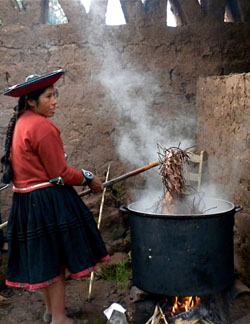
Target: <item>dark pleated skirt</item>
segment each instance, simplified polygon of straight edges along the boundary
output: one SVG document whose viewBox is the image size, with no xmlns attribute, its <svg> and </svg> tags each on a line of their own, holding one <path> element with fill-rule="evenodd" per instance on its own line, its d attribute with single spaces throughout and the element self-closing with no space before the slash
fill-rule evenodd
<svg viewBox="0 0 250 324">
<path fill-rule="evenodd" d="M 8 252 L 9 256 L 8 263 L 6 284 L 13 287 L 21 287 L 31 289 L 40 289 L 45 287 L 59 279 L 59 275 L 63 267 L 67 267 L 73 278 L 77 278 L 88 275 L 92 271 L 96 269 L 96 263 L 108 260 L 109 256 L 92 214 L 72 187 L 64 186 L 54 186 L 37 190 L 27 193 L 14 193 L 13 198 L 13 203 L 8 223 L 7 235 L 8 237 Z"/>
</svg>

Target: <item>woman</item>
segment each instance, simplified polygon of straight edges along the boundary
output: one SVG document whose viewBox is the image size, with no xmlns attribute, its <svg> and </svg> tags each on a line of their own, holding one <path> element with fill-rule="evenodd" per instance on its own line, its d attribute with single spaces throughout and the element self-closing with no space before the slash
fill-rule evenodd
<svg viewBox="0 0 250 324">
<path fill-rule="evenodd" d="M 2 159 L 4 173 L 2 179 L 3 183 L 13 182 L 13 202 L 7 229 L 9 254 L 6 285 L 30 289 L 43 289 L 46 308 L 43 319 L 54 324 L 69 324 L 82 323 L 78 321 L 74 321 L 65 314 L 65 268 L 69 269 L 72 278 L 77 278 L 87 275 L 96 268 L 96 263 L 105 261 L 109 259 L 108 253 L 98 230 L 92 214 L 82 201 L 72 186 L 88 185 L 94 193 L 102 193 L 103 187 L 101 181 L 89 171 L 70 168 L 66 162 L 59 129 L 47 118 L 54 116 L 57 104 L 56 91 L 53 85 L 64 73 L 61 69 L 44 76 L 31 76 L 26 78 L 26 82 L 10 88 L 3 94 L 19 98 L 18 104 L 15 108 L 14 114 L 9 123 L 5 143 L 5 154 Z"/>
</svg>

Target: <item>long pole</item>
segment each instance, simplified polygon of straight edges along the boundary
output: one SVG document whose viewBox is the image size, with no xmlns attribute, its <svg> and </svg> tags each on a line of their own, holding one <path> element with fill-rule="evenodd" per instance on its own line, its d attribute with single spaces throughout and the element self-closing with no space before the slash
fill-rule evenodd
<svg viewBox="0 0 250 324">
<path fill-rule="evenodd" d="M 154 162 L 153 162 L 147 165 L 132 171 L 115 178 L 108 181 L 105 181 L 105 183 L 103 183 L 104 188 L 111 186 L 114 184 L 131 177 L 134 176 L 135 176 L 152 168 L 158 166 L 160 162 L 158 161 Z M 91 189 L 87 189 L 87 190 L 80 192 L 79 195 L 81 197 L 91 193 L 92 192 Z M 7 226 L 7 222 L 4 223 L 0 225 L 0 226 L 3 225 L 0 228 L 1 229 L 5 228 Z"/>
<path fill-rule="evenodd" d="M 101 203 L 100 205 L 98 221 L 97 226 L 99 230 L 100 228 L 101 222 L 103 209 L 104 201 L 106 190 L 106 188 L 104 188 L 102 195 Z M 89 286 L 88 297 L 88 301 L 90 301 L 91 297 L 92 290 L 94 277 L 94 272 L 91 272 L 91 274 Z M 110 165 L 109 165 L 107 170 L 105 182 L 107 182 L 109 175 Z"/>
<path fill-rule="evenodd" d="M 159 161 L 156 161 L 145 166 L 127 173 L 115 178 L 110 180 L 103 183 L 104 188 L 111 186 L 114 184 L 126 179 L 130 177 L 135 176 L 152 168 L 159 165 Z M 91 189 L 87 189 L 87 190 L 80 192 L 79 195 L 81 197 L 86 195 L 92 192 Z"/>
</svg>

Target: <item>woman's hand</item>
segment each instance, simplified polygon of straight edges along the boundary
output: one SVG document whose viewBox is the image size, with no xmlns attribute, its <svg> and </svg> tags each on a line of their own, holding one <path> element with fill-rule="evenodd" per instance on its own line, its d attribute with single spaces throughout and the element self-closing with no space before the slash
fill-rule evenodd
<svg viewBox="0 0 250 324">
<path fill-rule="evenodd" d="M 91 189 L 93 193 L 100 193 L 102 192 L 104 188 L 100 179 L 98 179 L 100 178 L 94 175 L 94 177 L 90 184 L 89 183 L 89 188 Z"/>
</svg>

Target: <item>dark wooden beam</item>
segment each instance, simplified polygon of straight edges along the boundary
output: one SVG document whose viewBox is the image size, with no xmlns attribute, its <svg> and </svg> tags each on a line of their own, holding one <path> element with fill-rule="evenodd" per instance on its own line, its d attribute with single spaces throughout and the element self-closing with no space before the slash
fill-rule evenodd
<svg viewBox="0 0 250 324">
<path fill-rule="evenodd" d="M 41 6 L 42 10 L 41 17 L 42 15 L 41 20 L 43 24 L 47 24 L 48 22 L 49 6 L 49 0 L 40 0 L 42 1 Z"/>
<path fill-rule="evenodd" d="M 201 7 L 197 0 L 170 0 L 173 5 L 173 6 L 178 13 L 178 15 L 183 24 L 191 24 L 199 22 L 204 18 L 204 15 L 201 9 Z"/>
<path fill-rule="evenodd" d="M 227 4 L 232 16 L 233 20 L 233 22 L 239 22 L 241 21 L 241 17 L 239 9 L 238 2 L 237 0 L 228 0 L 228 3 Z"/>
<path fill-rule="evenodd" d="M 241 19 L 241 21 L 245 22 L 249 22 L 250 20 L 250 1 L 248 0 L 238 0 L 237 2 L 238 6 Z"/>
<path fill-rule="evenodd" d="M 177 25 L 186 25 L 187 23 L 186 19 L 180 4 L 179 0 L 170 0 L 171 9 L 173 13 L 175 16 Z"/>
<path fill-rule="evenodd" d="M 151 20 L 152 22 L 152 24 L 165 25 L 166 27 L 166 20 L 167 4 L 167 0 L 146 0 L 145 5 L 145 11 L 147 16 L 147 20 Z"/>
<path fill-rule="evenodd" d="M 207 1 L 209 0 L 201 0 L 201 3 L 200 3 L 202 11 L 204 14 L 205 16 L 207 13 Z"/>
<path fill-rule="evenodd" d="M 235 20 L 232 13 L 230 6 L 227 4 L 225 11 L 225 16 L 224 21 L 227 22 L 231 22 L 231 23 L 235 22 Z"/>
<path fill-rule="evenodd" d="M 225 10 L 226 10 L 227 0 L 207 0 L 207 16 L 209 19 L 210 20 L 216 23 L 217 22 L 224 22 Z"/>
<path fill-rule="evenodd" d="M 86 12 L 83 5 L 80 0 L 68 1 L 70 0 L 58 0 L 69 22 L 72 23 L 81 24 L 82 21 L 84 16 L 86 15 Z"/>
<path fill-rule="evenodd" d="M 145 15 L 144 6 L 141 0 L 120 0 L 121 5 L 124 15 L 126 23 L 135 23 L 135 25 L 138 21 L 139 20 L 145 19 Z"/>
</svg>

